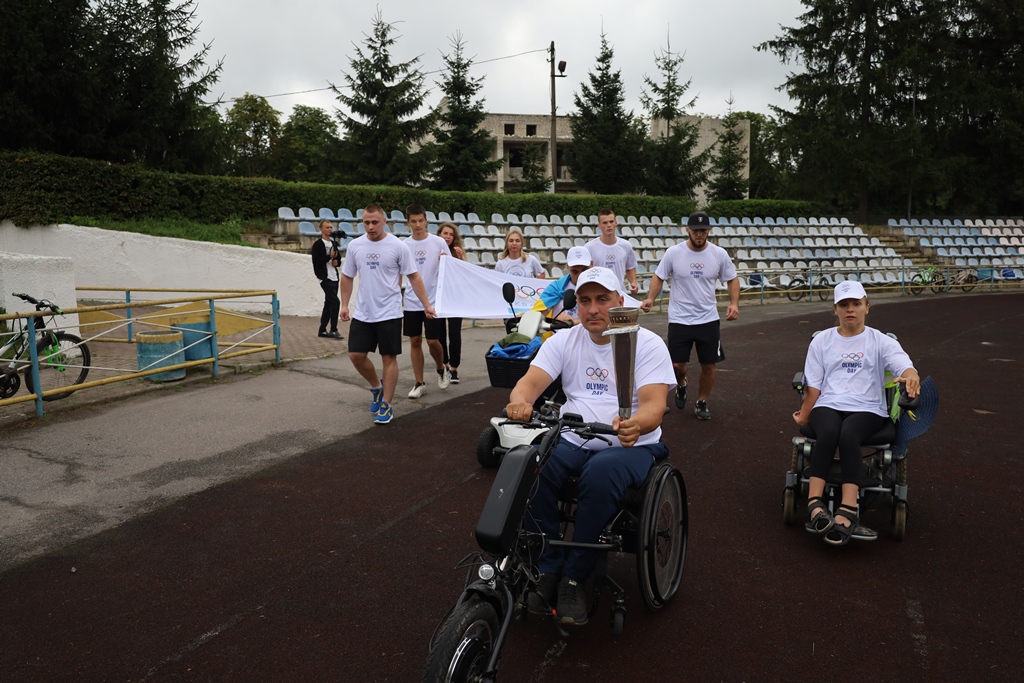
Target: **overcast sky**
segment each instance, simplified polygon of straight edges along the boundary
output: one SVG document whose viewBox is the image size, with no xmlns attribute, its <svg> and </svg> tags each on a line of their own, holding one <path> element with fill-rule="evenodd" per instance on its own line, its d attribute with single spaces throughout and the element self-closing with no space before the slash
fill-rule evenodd
<svg viewBox="0 0 1024 683">
<path fill-rule="evenodd" d="M 486 0 L 471 3 L 454 0 L 382 0 L 378 3 L 339 0 L 197 0 L 198 42 L 212 43 L 208 63 L 224 59 L 223 71 L 211 95 L 228 99 L 248 93 L 263 95 L 287 119 L 296 103 L 334 111 L 339 105 L 330 90 L 282 96 L 278 95 L 326 88 L 329 82 L 341 86 L 356 44 L 361 44 L 379 5 L 385 20 L 397 25 L 399 35 L 392 59 L 405 61 L 419 55 L 424 73 L 443 69 L 442 54 L 450 52 L 450 38 L 458 31 L 463 35 L 467 55 L 474 59 L 473 75 L 485 77 L 481 92 L 487 111 L 499 113 L 550 114 L 550 68 L 545 50 L 554 39 L 558 59 L 567 61 L 566 78 L 557 80 L 558 114 L 566 114 L 573 109 L 573 95 L 595 66 L 602 27 L 614 49 L 614 67 L 622 72 L 628 107 L 639 113 L 644 74 L 658 80 L 654 56 L 670 39 L 672 50 L 685 53 L 680 76 L 692 81 L 688 94 L 698 96 L 694 112 L 719 116 L 727 111 L 726 99 L 732 94 L 735 109 L 769 113 L 768 105 L 789 106 L 788 98 L 777 90 L 793 67 L 782 65 L 774 54 L 756 52 L 754 46 L 781 34 L 780 26 L 794 26 L 804 8 L 798 0 Z M 439 101 L 438 72 L 427 77 L 432 89 L 426 100 L 431 107 Z"/>
</svg>

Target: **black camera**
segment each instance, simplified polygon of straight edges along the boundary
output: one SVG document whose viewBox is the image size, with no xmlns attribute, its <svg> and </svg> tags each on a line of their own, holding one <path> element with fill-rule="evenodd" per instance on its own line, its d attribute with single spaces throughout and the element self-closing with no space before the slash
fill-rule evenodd
<svg viewBox="0 0 1024 683">
<path fill-rule="evenodd" d="M 331 260 L 332 265 L 335 267 L 340 267 L 341 253 L 342 249 L 338 241 L 340 239 L 347 239 L 348 236 L 345 230 L 333 230 L 330 234 L 332 249 L 335 255 Z"/>
</svg>

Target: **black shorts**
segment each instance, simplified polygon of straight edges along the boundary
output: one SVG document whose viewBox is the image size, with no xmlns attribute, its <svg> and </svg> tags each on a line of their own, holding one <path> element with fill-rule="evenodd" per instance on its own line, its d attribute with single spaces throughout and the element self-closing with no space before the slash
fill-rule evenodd
<svg viewBox="0 0 1024 683">
<path fill-rule="evenodd" d="M 349 352 L 364 353 L 370 353 L 378 350 L 381 356 L 396 356 L 402 353 L 401 332 L 402 318 L 397 318 L 373 323 L 369 323 L 352 319 L 349 329 L 349 339 L 348 348 Z"/>
<path fill-rule="evenodd" d="M 425 336 L 429 340 L 437 340 L 440 336 L 440 319 L 436 318 L 431 319 L 426 317 L 425 311 L 413 311 L 404 311 L 404 336 L 411 337 Z"/>
<path fill-rule="evenodd" d="M 721 345 L 720 336 L 720 319 L 707 323 L 696 325 L 686 325 L 675 323 L 669 323 L 668 346 L 672 363 L 685 363 L 689 361 L 692 347 L 696 345 L 697 357 L 699 363 L 707 365 L 719 363 L 725 360 L 725 355 Z"/>
</svg>

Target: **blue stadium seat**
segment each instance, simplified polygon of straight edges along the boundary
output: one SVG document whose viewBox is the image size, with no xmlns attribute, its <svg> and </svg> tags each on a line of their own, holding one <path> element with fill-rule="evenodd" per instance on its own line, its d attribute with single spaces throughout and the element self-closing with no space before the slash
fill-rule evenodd
<svg viewBox="0 0 1024 683">
<path fill-rule="evenodd" d="M 308 221 L 300 221 L 298 225 L 299 235 L 320 235 L 319 230 L 315 227 L 313 223 Z"/>
<path fill-rule="evenodd" d="M 279 207 L 278 212 L 278 219 L 283 220 L 289 221 L 293 221 L 298 220 L 298 218 L 291 207 Z"/>
<path fill-rule="evenodd" d="M 303 220 L 313 221 L 317 218 L 312 209 L 307 207 L 301 207 L 299 210 L 298 217 Z"/>
<path fill-rule="evenodd" d="M 337 219 L 332 209 L 328 208 L 321 208 L 318 213 L 318 217 L 322 220 L 328 220 L 333 222 L 337 220 Z"/>
</svg>

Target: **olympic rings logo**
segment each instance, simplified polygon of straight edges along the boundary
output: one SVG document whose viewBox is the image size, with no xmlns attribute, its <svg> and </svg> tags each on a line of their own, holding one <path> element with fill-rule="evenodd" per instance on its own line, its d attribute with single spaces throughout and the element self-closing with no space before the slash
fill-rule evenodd
<svg viewBox="0 0 1024 683">
<path fill-rule="evenodd" d="M 427 254 L 426 250 L 419 250 L 415 252 L 415 256 L 418 257 L 423 257 Z"/>
<path fill-rule="evenodd" d="M 371 253 L 367 254 L 367 260 L 373 260 L 375 261 L 380 259 L 380 254 L 376 253 Z"/>
<path fill-rule="evenodd" d="M 594 380 L 598 381 L 602 381 L 608 378 L 610 374 L 609 370 L 601 368 L 588 367 L 586 372 L 588 377 Z"/>
<path fill-rule="evenodd" d="M 704 269 L 704 264 L 702 263 L 696 262 L 698 263 L 691 263 L 690 266 L 691 269 L 700 270 Z"/>
<path fill-rule="evenodd" d="M 531 287 L 524 285 L 520 285 L 516 287 L 516 293 L 518 298 L 523 299 L 533 299 L 538 295 L 538 291 Z"/>
<path fill-rule="evenodd" d="M 866 355 L 862 352 L 852 352 L 848 353 L 841 354 L 841 359 L 851 361 L 859 361 Z"/>
</svg>

